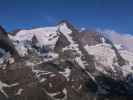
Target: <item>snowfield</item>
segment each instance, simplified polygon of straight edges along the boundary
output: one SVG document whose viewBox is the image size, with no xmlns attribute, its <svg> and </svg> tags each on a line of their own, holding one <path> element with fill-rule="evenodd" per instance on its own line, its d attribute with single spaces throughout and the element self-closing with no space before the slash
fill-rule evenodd
<svg viewBox="0 0 133 100">
<path fill-rule="evenodd" d="M 27 41 L 31 41 L 34 36 L 36 37 L 39 43 L 39 44 L 41 47 L 45 45 L 49 45 L 54 46 L 56 42 L 58 39 L 57 31 L 58 27 L 45 27 L 43 28 L 39 28 L 28 30 L 22 30 L 17 33 L 16 36 L 12 36 L 11 38 L 16 41 L 21 41 L 19 42 Z"/>
</svg>

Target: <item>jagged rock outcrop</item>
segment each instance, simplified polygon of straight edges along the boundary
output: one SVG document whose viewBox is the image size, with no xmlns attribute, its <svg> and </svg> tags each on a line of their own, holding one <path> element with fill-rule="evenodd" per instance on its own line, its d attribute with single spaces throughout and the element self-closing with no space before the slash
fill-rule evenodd
<svg viewBox="0 0 133 100">
<path fill-rule="evenodd" d="M 12 56 L 14 56 L 16 58 L 20 57 L 19 56 L 17 50 L 16 51 L 15 47 L 10 39 L 9 40 L 8 34 L 1 25 L 0 27 L 0 48 L 4 49 L 6 52 L 10 52 Z"/>
</svg>

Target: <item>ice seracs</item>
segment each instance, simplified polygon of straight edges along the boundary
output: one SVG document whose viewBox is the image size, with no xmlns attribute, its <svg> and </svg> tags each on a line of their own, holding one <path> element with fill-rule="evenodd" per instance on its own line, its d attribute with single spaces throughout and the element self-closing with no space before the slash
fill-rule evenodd
<svg viewBox="0 0 133 100">
<path fill-rule="evenodd" d="M 49 46 L 54 47 L 55 44 L 58 39 L 57 31 L 58 27 L 56 26 L 54 27 L 49 27 L 39 28 L 27 30 L 23 30 L 19 31 L 16 35 L 11 37 L 12 36 L 10 36 L 12 40 L 21 42 L 26 41 L 32 41 L 32 38 L 35 36 L 39 42 L 39 43 L 41 47 L 45 45 L 51 45 Z"/>
</svg>

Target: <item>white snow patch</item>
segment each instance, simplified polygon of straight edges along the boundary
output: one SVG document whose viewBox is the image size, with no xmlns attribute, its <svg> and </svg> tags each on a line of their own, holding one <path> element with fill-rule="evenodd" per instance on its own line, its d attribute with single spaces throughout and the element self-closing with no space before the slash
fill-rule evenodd
<svg viewBox="0 0 133 100">
<path fill-rule="evenodd" d="M 0 64 L 3 64 L 4 62 L 8 62 L 11 56 L 9 52 L 7 52 L 3 55 L 4 56 L 0 58 Z"/>
<path fill-rule="evenodd" d="M 26 64 L 26 66 L 30 66 L 31 67 L 35 66 L 35 64 L 29 61 L 27 61 Z"/>
<path fill-rule="evenodd" d="M 49 87 L 52 88 L 53 87 L 52 83 L 49 82 Z"/>
<path fill-rule="evenodd" d="M 64 96 L 63 100 L 67 100 L 68 95 L 67 90 L 65 87 L 62 92 L 65 94 L 65 98 Z"/>
<path fill-rule="evenodd" d="M 85 69 L 85 67 L 82 60 L 81 61 L 81 57 L 76 57 L 75 60 L 79 65 L 82 69 Z"/>
<path fill-rule="evenodd" d="M 15 47 L 20 56 L 23 57 L 27 55 L 28 55 L 28 50 L 24 45 L 22 42 L 17 44 L 16 43 Z"/>
<path fill-rule="evenodd" d="M 133 65 L 133 52 L 132 52 L 125 50 L 119 50 L 120 53 L 123 58 L 128 61 L 129 65 Z"/>
<path fill-rule="evenodd" d="M 52 52 L 48 52 L 50 53 L 43 54 L 44 59 L 44 63 L 45 62 L 51 61 L 58 58 L 59 56 L 59 54 Z"/>
<path fill-rule="evenodd" d="M 133 69 L 132 71 L 133 64 L 132 66 L 128 65 L 124 65 L 122 68 L 123 75 L 126 77 L 128 74 L 133 74 Z"/>
<path fill-rule="evenodd" d="M 82 89 L 82 85 L 80 84 L 78 88 L 78 90 L 81 90 Z"/>
<path fill-rule="evenodd" d="M 48 93 L 47 91 L 43 89 L 47 94 L 49 96 L 54 100 L 67 100 L 67 89 L 65 87 L 63 90 L 55 93 Z M 55 98 L 55 96 L 59 95 L 62 91 L 65 95 L 65 97 L 61 98 Z"/>
<path fill-rule="evenodd" d="M 67 39 L 71 44 L 74 44 L 74 41 L 73 41 L 71 36 L 69 36 L 73 33 L 72 32 L 67 26 L 64 22 L 63 24 L 62 24 L 59 26 L 59 30 Z"/>
<path fill-rule="evenodd" d="M 85 73 L 86 72 L 91 79 L 96 83 L 95 77 L 89 72 L 86 70 L 85 70 L 86 69 L 85 65 L 87 64 L 85 61 L 81 60 L 81 57 L 76 57 L 75 60 L 82 69 L 84 69 Z"/>
<path fill-rule="evenodd" d="M 17 95 L 21 95 L 21 93 L 25 90 L 21 88 L 19 89 L 18 90 L 16 94 Z"/>
<path fill-rule="evenodd" d="M 107 67 L 109 67 L 113 70 L 114 69 L 113 64 L 114 66 L 114 60 L 117 58 L 114 50 L 110 48 L 112 47 L 111 46 L 107 44 L 98 44 L 94 46 L 89 46 L 87 45 L 84 47 L 85 49 L 88 53 L 89 54 L 90 54 L 95 56 L 95 60 L 100 63 Z"/>
<path fill-rule="evenodd" d="M 67 68 L 66 68 L 64 72 L 58 72 L 67 78 L 68 81 L 69 79 L 69 77 L 71 73 L 71 69 Z"/>
<path fill-rule="evenodd" d="M 60 24 L 59 28 L 61 33 L 68 34 L 66 35 L 70 34 L 69 35 L 73 32 L 67 27 L 66 23 L 61 23 L 63 24 Z"/>
<path fill-rule="evenodd" d="M 5 96 L 8 98 L 8 94 L 3 90 L 3 88 L 7 87 L 10 88 L 18 85 L 20 84 L 16 83 L 9 85 L 5 83 L 4 84 L 1 80 L 0 82 L 0 92 Z"/>
<path fill-rule="evenodd" d="M 44 82 L 48 79 L 45 78 L 43 78 L 39 80 L 40 83 Z"/>
<path fill-rule="evenodd" d="M 59 95 L 61 93 L 59 92 L 53 93 L 49 93 L 45 90 L 43 89 L 47 94 L 47 95 L 51 97 L 52 100 L 65 100 L 63 99 L 54 98 L 54 96 Z"/>
<path fill-rule="evenodd" d="M 80 55 L 82 55 L 82 53 L 79 49 L 79 45 L 77 44 L 70 44 L 70 45 L 65 47 L 62 49 L 63 51 L 70 50 L 74 50 Z M 74 43 L 74 42 L 73 41 L 73 43 Z"/>
<path fill-rule="evenodd" d="M 101 38 L 102 43 L 105 43 L 106 41 L 104 37 Z"/>
<path fill-rule="evenodd" d="M 47 94 L 51 97 L 53 97 L 59 94 L 60 94 L 60 92 L 52 93 L 48 93 L 47 91 Z M 60 99 L 55 99 L 58 100 Z"/>
<path fill-rule="evenodd" d="M 124 59 L 128 62 L 127 64 L 121 67 L 121 69 L 123 73 L 123 74 L 125 77 L 129 74 L 133 74 L 133 52 L 129 52 L 131 51 L 121 49 L 120 51 L 119 49 L 119 52 Z"/>
<path fill-rule="evenodd" d="M 34 67 L 32 67 L 32 72 L 35 73 L 36 78 L 39 80 L 41 81 L 39 82 L 44 82 L 46 80 L 40 76 L 42 75 L 45 75 L 52 74 L 52 72 L 44 71 L 45 70 L 34 69 Z"/>
<path fill-rule="evenodd" d="M 51 74 L 50 76 L 51 78 L 56 76 L 56 74 Z"/>
</svg>

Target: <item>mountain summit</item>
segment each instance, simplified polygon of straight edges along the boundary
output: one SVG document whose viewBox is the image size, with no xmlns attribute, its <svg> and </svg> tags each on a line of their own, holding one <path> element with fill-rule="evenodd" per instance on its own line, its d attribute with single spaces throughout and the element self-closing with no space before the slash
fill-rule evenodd
<svg viewBox="0 0 133 100">
<path fill-rule="evenodd" d="M 14 49 L 20 58 L 16 60 L 11 64 L 4 61 L 11 58 L 10 57 L 3 60 L 4 55 L 8 53 L 12 54 L 12 50 L 6 51 L 3 54 L 0 59 L 3 61 L 0 65 L 0 99 L 5 100 L 99 100 L 99 97 L 103 96 L 103 98 L 110 96 L 108 95 L 115 96 L 133 96 L 133 61 L 133 53 L 127 50 L 122 48 L 118 48 L 117 45 L 110 40 L 102 33 L 97 32 L 81 31 L 77 29 L 67 21 L 61 21 L 60 23 L 54 26 L 45 27 L 30 29 L 27 30 L 22 28 L 19 32 L 18 30 L 14 36 L 10 34 L 6 35 L 4 41 L 8 39 L 14 48 Z M 6 45 L 2 43 L 4 42 L 0 42 L 0 45 Z M 1 30 L 0 33 L 1 36 Z M 5 49 L 6 48 L 0 48 Z"/>
</svg>

